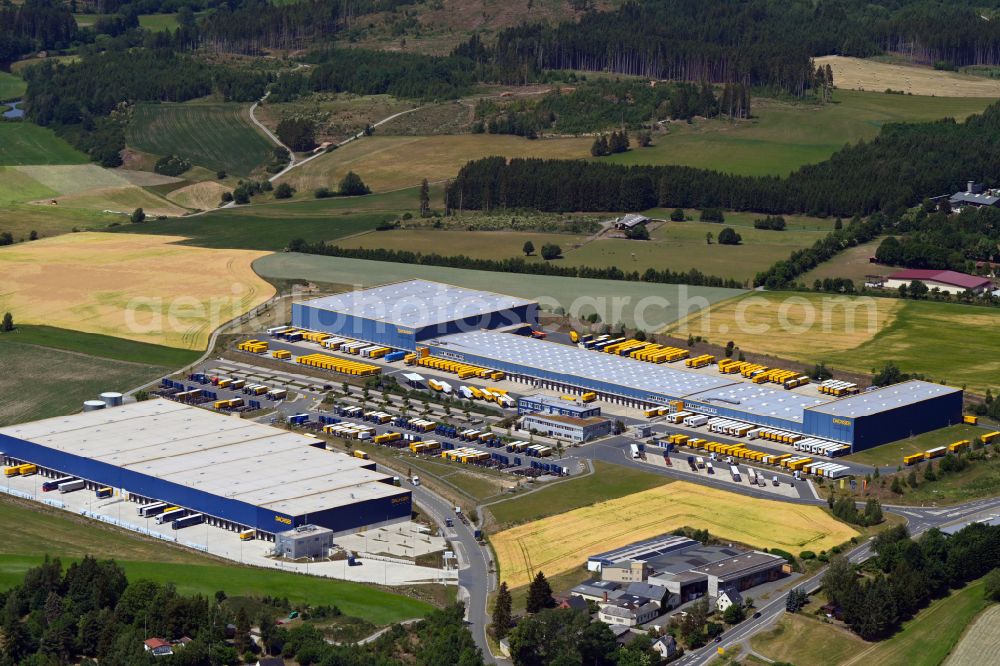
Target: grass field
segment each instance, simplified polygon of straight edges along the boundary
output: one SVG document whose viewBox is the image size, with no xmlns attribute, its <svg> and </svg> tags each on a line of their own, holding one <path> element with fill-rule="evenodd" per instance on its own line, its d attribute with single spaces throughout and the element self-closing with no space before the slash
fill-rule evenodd
<svg viewBox="0 0 1000 666">
<path fill-rule="evenodd" d="M 830 260 L 822 263 L 801 276 L 800 281 L 811 286 L 816 279 L 835 278 L 847 278 L 852 280 L 857 288 L 862 286 L 867 275 L 875 275 L 886 276 L 897 270 L 896 268 L 872 263 L 868 259 L 874 256 L 882 239 L 880 238 L 870 242 L 845 249 Z"/>
<path fill-rule="evenodd" d="M 1000 333 L 993 310 L 973 306 L 925 301 L 905 301 L 887 298 L 851 297 L 806 293 L 769 292 L 750 294 L 741 299 L 725 302 L 669 327 L 668 331 L 705 336 L 715 342 L 732 340 L 743 349 L 806 362 L 826 361 L 831 367 L 867 372 L 889 360 L 893 361 L 905 372 L 921 373 L 933 380 L 982 392 L 995 385 L 1000 362 L 992 352 L 1000 343 Z"/>
<path fill-rule="evenodd" d="M 903 304 L 899 300 L 870 298 L 863 300 L 840 296 L 809 293 L 768 292 L 751 294 L 719 304 L 669 327 L 666 331 L 685 336 L 691 334 L 704 336 L 714 342 L 733 340 L 741 349 L 799 360 L 814 361 L 826 359 L 833 353 L 853 350 L 872 339 L 891 322 Z"/>
<path fill-rule="evenodd" d="M 17 76 L 9 73 L 0 71 L 0 102 L 15 100 L 21 99 L 26 89 L 26 82 Z"/>
<path fill-rule="evenodd" d="M 583 242 L 584 237 L 559 233 L 539 233 L 515 231 L 473 231 L 410 229 L 387 231 L 374 231 L 339 240 L 337 244 L 347 248 L 379 248 L 441 254 L 461 254 L 476 258 L 503 259 L 513 257 L 524 257 L 522 250 L 525 241 L 531 241 L 536 249 L 536 254 L 525 258 L 530 261 L 543 261 L 537 254 L 543 244 L 557 243 L 570 257 L 574 251 L 570 249 Z"/>
<path fill-rule="evenodd" d="M 229 103 L 210 103 L 199 102 L 180 104 L 138 104 L 126 133 L 128 145 L 141 151 L 159 155 L 176 154 L 213 171 L 223 170 L 232 175 L 247 176 L 269 160 L 274 146 L 250 121 L 248 105 Z"/>
<path fill-rule="evenodd" d="M 519 274 L 511 274 L 442 267 L 384 262 L 291 253 L 275 253 L 254 261 L 254 269 L 263 277 L 278 279 L 306 279 L 327 283 L 369 286 L 407 279 L 420 278 L 540 300 L 544 308 L 563 307 L 568 313 L 583 315 L 598 311 L 604 321 L 619 321 L 651 331 L 675 321 L 684 314 L 693 312 L 744 292 L 732 289 Z"/>
<path fill-rule="evenodd" d="M 41 206 L 25 202 L 58 195 L 26 175 L 19 172 L 16 167 L 0 167 L 0 209 L 4 210 L 0 218 L 0 231 L 9 231 L 15 239 L 27 239 L 33 229 L 44 237 L 70 232 L 73 228 L 104 227 L 118 217 L 81 209 L 64 208 L 60 209 L 56 206 Z"/>
<path fill-rule="evenodd" d="M 515 498 L 492 504 L 488 508 L 499 525 L 505 527 L 540 519 L 550 515 L 562 513 L 603 501 L 615 499 L 664 485 L 664 478 L 660 475 L 601 462 L 594 461 L 594 474 L 573 478 Z"/>
<path fill-rule="evenodd" d="M 656 134 L 652 148 L 638 148 L 603 159 L 621 164 L 674 164 L 706 168 L 746 175 L 784 175 L 803 165 L 823 161 L 846 144 L 873 138 L 885 123 L 930 120 L 948 116 L 963 119 L 970 114 L 981 112 L 991 101 L 985 98 L 953 98 L 888 95 L 881 93 L 835 90 L 832 103 L 824 105 L 788 102 L 757 98 L 753 102 L 753 120 L 732 123 L 726 120 L 699 120 L 689 125 L 681 122 L 669 123 L 667 135 Z"/>
<path fill-rule="evenodd" d="M 144 14 L 138 16 L 139 26 L 154 32 L 159 32 L 163 30 L 174 30 L 179 26 L 176 14 Z M 91 14 L 74 14 L 74 19 L 79 27 L 88 27 L 92 26 L 101 18 L 106 18 L 111 15 Z"/>
<path fill-rule="evenodd" d="M 1000 655 L 1000 604 L 993 604 L 978 616 L 944 662 L 944 666 L 978 666 L 988 662 L 997 655 Z"/>
<path fill-rule="evenodd" d="M 0 336 L 0 397 L 0 425 L 6 425 L 74 412 L 80 409 L 84 400 L 94 398 L 104 391 L 124 391 L 153 380 L 173 369 L 154 365 L 120 361 L 14 341 L 20 338 L 11 332 Z"/>
<path fill-rule="evenodd" d="M 423 178 L 435 183 L 453 177 L 468 161 L 490 156 L 558 158 L 588 157 L 592 139 L 585 137 L 560 139 L 528 140 L 514 135 L 474 135 L 428 136 L 407 137 L 401 136 L 373 136 L 360 139 L 312 161 L 284 176 L 280 181 L 289 183 L 305 196 L 321 186 L 334 187 L 348 171 L 355 171 L 374 192 L 382 192 L 419 185 Z"/>
<path fill-rule="evenodd" d="M 708 530 L 714 536 L 747 544 L 756 548 L 775 547 L 791 552 L 807 549 L 821 551 L 842 543 L 859 534 L 847 525 L 835 520 L 818 507 L 795 505 L 779 501 L 755 499 L 679 481 L 615 499 L 601 502 L 505 530 L 489 537 L 497 555 L 501 579 L 513 587 L 525 584 L 540 570 L 552 576 L 578 567 L 589 554 L 622 546 L 685 526 Z"/>
<path fill-rule="evenodd" d="M 214 250 L 170 244 L 178 238 L 166 236 L 81 233 L 0 248 L 0 270 L 5 274 L 5 286 L 0 298 L 0 309 L 13 312 L 17 321 L 29 324 L 41 324 L 186 349 L 204 349 L 212 329 L 271 297 L 275 290 L 254 273 L 249 264 L 262 253 L 242 250 Z"/>
<path fill-rule="evenodd" d="M 432 608 L 426 603 L 361 584 L 226 564 L 214 559 L 158 541 L 145 540 L 105 525 L 46 508 L 31 508 L 20 502 L 0 496 L 0 528 L 7 537 L 0 546 L 0 588 L 6 589 L 19 582 L 25 570 L 41 561 L 45 554 L 62 558 L 64 564 L 89 554 L 99 558 L 114 558 L 123 566 L 130 580 L 147 579 L 162 583 L 173 582 L 181 594 L 202 594 L 209 597 L 222 588 L 228 595 L 288 597 L 292 603 L 326 604 L 339 606 L 344 613 L 382 625 L 423 615 Z"/>
<path fill-rule="evenodd" d="M 887 89 L 904 92 L 912 95 L 963 98 L 977 97 L 995 99 L 1000 97 L 1000 81 L 956 72 L 935 70 L 930 67 L 883 62 L 877 60 L 838 56 L 825 56 L 814 59 L 818 66 L 831 66 L 834 82 L 837 88 L 881 92 Z"/>
<path fill-rule="evenodd" d="M 52 326 L 19 324 L 14 332 L 0 336 L 0 345 L 7 343 L 28 344 L 120 361 L 125 361 L 174 368 L 182 367 L 194 361 L 200 356 L 198 352 L 150 344 L 114 337 L 51 327 Z"/>
<path fill-rule="evenodd" d="M 206 181 L 189 185 L 173 190 L 167 195 L 167 199 L 186 208 L 201 210 L 211 210 L 219 207 L 222 203 L 221 198 L 224 192 L 232 192 L 232 189 L 214 181 Z"/>
<path fill-rule="evenodd" d="M 979 427 L 962 424 L 958 424 L 949 427 L 925 433 L 905 439 L 892 442 L 847 456 L 846 459 L 868 465 L 887 466 L 893 468 L 901 464 L 904 456 L 942 446 L 964 439 L 976 439 L 986 432 Z"/>
<path fill-rule="evenodd" d="M 651 267 L 685 271 L 695 269 L 711 275 L 746 281 L 778 260 L 786 258 L 794 249 L 810 246 L 832 228 L 833 221 L 802 217 L 790 218 L 791 227 L 784 232 L 762 231 L 753 228 L 753 220 L 761 216 L 750 213 L 727 213 L 725 225 L 694 221 L 665 223 L 653 231 L 651 241 L 637 241 L 604 237 L 593 240 L 577 235 L 512 231 L 483 231 L 408 229 L 369 233 L 341 240 L 339 246 L 355 248 L 380 248 L 433 253 L 463 254 L 474 258 L 494 258 L 523 257 L 522 246 L 529 239 L 538 251 L 544 243 L 556 243 L 564 250 L 564 257 L 556 262 L 562 264 L 598 267 L 614 267 L 642 272 Z M 706 233 L 716 236 L 726 226 L 737 229 L 744 241 L 738 246 L 706 244 Z M 650 215 L 669 216 L 669 212 L 656 209 Z M 537 254 L 527 260 L 542 261 Z"/>
<path fill-rule="evenodd" d="M 857 666 L 861 664 L 905 664 L 909 666 L 939 666 L 959 640 L 967 626 L 986 605 L 983 595 L 983 584 L 981 580 L 972 583 L 944 598 L 934 602 L 911 620 L 905 623 L 900 631 L 889 639 L 874 644 L 866 642 L 844 630 L 808 616 L 786 614 L 775 629 L 757 635 L 750 640 L 755 651 L 773 660 L 793 663 L 797 666 Z"/>
<path fill-rule="evenodd" d="M 0 166 L 46 164 L 85 164 L 89 161 L 86 155 L 78 151 L 60 138 L 51 130 L 26 121 L 17 122 L 0 122 Z"/>
</svg>

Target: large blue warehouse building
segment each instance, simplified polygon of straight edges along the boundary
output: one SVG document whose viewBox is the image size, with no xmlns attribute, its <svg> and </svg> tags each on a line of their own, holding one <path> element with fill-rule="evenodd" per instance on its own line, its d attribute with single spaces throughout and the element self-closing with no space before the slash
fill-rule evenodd
<svg viewBox="0 0 1000 666">
<path fill-rule="evenodd" d="M 231 529 L 255 529 L 267 536 L 304 524 L 320 525 L 340 534 L 411 519 L 411 492 L 394 485 L 392 477 L 375 471 L 375 463 L 315 447 L 316 440 L 264 425 L 165 400 L 153 400 L 107 409 L 48 419 L 0 429 L 0 451 L 6 463 L 34 463 L 48 476 L 77 477 L 97 487 L 109 486 L 141 503 L 161 501 L 206 515 L 206 522 Z"/>
<path fill-rule="evenodd" d="M 419 343 L 432 337 L 483 329 L 499 329 L 511 326 L 536 325 L 538 307 L 536 302 L 514 297 L 469 289 L 423 280 L 412 280 L 312 300 L 292 305 L 292 326 L 330 333 L 412 352 Z"/>
<path fill-rule="evenodd" d="M 426 347 L 430 355 L 506 372 L 512 380 L 552 389 L 596 391 L 606 401 L 637 406 L 662 405 L 683 400 L 685 410 L 844 443 L 858 450 L 961 422 L 963 394 L 962 390 L 922 381 L 912 381 L 843 398 L 821 395 L 812 385 L 792 390 L 750 383 L 732 375 L 710 374 L 664 364 L 655 364 L 508 333 L 512 330 L 522 331 L 537 324 L 537 302 L 419 280 L 412 280 L 293 305 L 292 326 L 411 351 Z"/>
</svg>

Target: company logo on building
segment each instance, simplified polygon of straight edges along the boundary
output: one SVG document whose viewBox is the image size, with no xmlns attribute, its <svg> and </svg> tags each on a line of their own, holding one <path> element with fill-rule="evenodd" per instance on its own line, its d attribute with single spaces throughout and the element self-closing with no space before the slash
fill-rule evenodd
<svg viewBox="0 0 1000 666">
<path fill-rule="evenodd" d="M 410 504 L 410 497 L 396 497 L 392 498 L 391 502 L 393 505 L 400 504 Z"/>
<path fill-rule="evenodd" d="M 834 418 L 833 421 L 834 424 L 844 425 L 847 426 L 851 426 L 852 422 L 849 420 Z"/>
<path fill-rule="evenodd" d="M 403 335 L 413 335 L 415 331 L 407 329 L 399 327 L 397 327 L 397 333 Z"/>
<path fill-rule="evenodd" d="M 275 517 L 275 521 L 278 522 L 285 524 L 290 525 L 292 524 L 292 520 L 289 518 L 282 516 L 276 515 Z"/>
</svg>

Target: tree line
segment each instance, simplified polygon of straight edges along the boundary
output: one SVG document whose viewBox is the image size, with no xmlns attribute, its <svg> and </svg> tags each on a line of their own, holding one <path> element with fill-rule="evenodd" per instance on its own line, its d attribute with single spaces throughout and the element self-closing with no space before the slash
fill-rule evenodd
<svg viewBox="0 0 1000 666">
<path fill-rule="evenodd" d="M 121 567 L 112 560 L 99 561 L 89 556 L 64 568 L 58 559 L 49 559 L 25 572 L 21 583 L 0 594 L 0 665 L 99 664 L 103 666 L 131 666 L 159 663 L 164 659 L 144 650 L 144 640 L 154 637 L 174 643 L 173 656 L 166 658 L 170 663 L 185 666 L 226 666 L 256 662 L 259 657 L 276 654 L 300 663 L 345 666 L 401 666 L 412 663 L 481 666 L 484 659 L 464 624 L 464 610 L 461 605 L 433 611 L 418 623 L 406 628 L 396 625 L 373 642 L 362 646 L 329 644 L 317 626 L 305 620 L 292 628 L 275 625 L 275 617 L 289 613 L 288 600 L 269 598 L 250 600 L 256 603 L 231 605 L 222 590 L 210 598 L 200 595 L 183 596 L 171 585 L 142 580 L 129 581 Z M 342 614 L 336 606 L 299 607 L 299 618 L 320 620 Z M 251 627 L 259 628 L 260 646 L 250 638 Z M 246 608 L 259 608 L 253 618 Z"/>
<path fill-rule="evenodd" d="M 598 268 L 583 266 L 567 266 L 550 262 L 529 262 L 519 257 L 500 259 L 471 258 L 465 255 L 445 255 L 393 250 L 381 248 L 345 248 L 320 242 L 311 243 L 300 238 L 290 241 L 287 251 L 330 256 L 346 257 L 376 261 L 441 266 L 498 272 L 530 274 L 643 282 L 736 288 L 742 288 L 742 283 L 732 279 L 706 275 L 695 269 L 686 272 L 649 268 L 641 273 L 637 271 L 626 272 L 616 267 Z"/>
<path fill-rule="evenodd" d="M 0 3 L 0 64 L 8 63 L 22 56 L 39 50 L 68 48 L 77 36 L 78 30 L 74 17 L 66 4 L 57 0 L 25 0 L 24 4 Z"/>
<path fill-rule="evenodd" d="M 823 591 L 830 602 L 839 608 L 845 622 L 851 630 L 866 640 L 879 640 L 892 635 L 902 624 L 930 602 L 983 576 L 1000 566 L 1000 527 L 974 522 L 949 538 L 934 528 L 915 540 L 910 538 L 905 526 L 894 527 L 876 535 L 873 545 L 876 555 L 870 562 L 865 577 L 859 577 L 855 568 L 843 555 L 833 558 L 823 580 Z"/>
<path fill-rule="evenodd" d="M 252 101 L 262 96 L 270 77 L 267 73 L 242 71 L 222 65 L 211 65 L 189 56 L 162 49 L 133 48 L 86 55 L 78 62 L 70 63 L 45 62 L 26 70 L 25 110 L 28 118 L 41 126 L 49 127 L 104 166 L 113 167 L 121 165 L 120 151 L 125 147 L 124 130 L 129 118 L 131 105 L 142 101 L 180 102 L 216 93 L 227 101 Z"/>
<path fill-rule="evenodd" d="M 308 69 L 282 74 L 273 85 L 269 99 L 278 102 L 286 102 L 311 92 L 349 92 L 357 94 L 390 94 L 397 97 L 425 100 L 450 99 L 470 93 L 479 78 L 475 64 L 467 58 L 394 52 L 383 52 L 360 49 L 329 48 L 308 53 L 305 60 L 313 66 Z"/>
<path fill-rule="evenodd" d="M 956 66 L 1000 63 L 1000 30 L 995 21 L 981 19 L 981 7 L 971 0 L 943 4 L 935 0 L 899 0 L 890 5 L 859 0 L 749 0 L 737 3 L 726 0 L 648 0 L 644 2 L 626 2 L 618 10 L 585 14 L 580 20 L 553 25 L 527 23 L 501 31 L 493 45 L 486 45 L 476 36 L 455 51 L 495 66 L 505 83 L 526 83 L 544 69 L 608 71 L 657 79 L 745 83 L 800 95 L 812 87 L 828 92 L 830 84 L 825 75 L 818 81 L 811 57 L 834 54 L 864 57 L 896 50 L 927 64 L 943 60 Z"/>
<path fill-rule="evenodd" d="M 587 210 L 601 211 L 642 210 L 656 205 L 674 207 L 718 207 L 774 214 L 803 213 L 816 216 L 839 216 L 866 215 L 879 210 L 900 213 L 929 195 L 953 192 L 966 181 L 969 173 L 992 175 L 1000 171 L 1000 104 L 994 104 L 960 125 L 951 119 L 922 123 L 885 125 L 876 139 L 844 147 L 822 163 L 804 166 L 786 177 L 750 177 L 680 166 L 628 166 L 568 160 L 486 158 L 468 163 L 448 188 L 448 203 L 456 209 L 531 208 L 548 211 Z"/>
<path fill-rule="evenodd" d="M 879 262 L 886 265 L 922 269 L 949 269 L 958 271 L 975 272 L 976 262 L 993 262 L 1000 257 L 1000 210 L 992 207 L 975 208 L 970 206 L 964 207 L 958 214 L 950 213 L 945 199 L 939 206 L 928 200 L 917 210 L 903 215 L 892 230 L 902 235 L 886 237 L 880 244 L 875 255 Z"/>
<path fill-rule="evenodd" d="M 698 85 L 686 82 L 666 83 L 650 86 L 648 82 L 631 79 L 596 79 L 582 82 L 566 92 L 560 86 L 538 99 L 482 99 L 476 104 L 474 131 L 496 134 L 513 134 L 532 138 L 543 130 L 549 129 L 568 134 L 578 134 L 604 130 L 611 127 L 635 129 L 659 120 L 687 120 L 697 116 L 712 118 L 720 115 L 741 118 L 748 117 L 750 112 L 749 91 L 740 84 L 730 84 L 718 93 L 706 81 Z M 738 98 L 739 104 L 730 103 Z"/>
</svg>

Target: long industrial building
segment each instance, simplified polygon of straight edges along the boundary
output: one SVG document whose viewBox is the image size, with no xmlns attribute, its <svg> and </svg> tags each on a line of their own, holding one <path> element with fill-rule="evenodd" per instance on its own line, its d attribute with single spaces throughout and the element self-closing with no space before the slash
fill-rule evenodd
<svg viewBox="0 0 1000 666">
<path fill-rule="evenodd" d="M 961 389 L 915 380 L 838 399 L 809 390 L 792 390 L 736 379 L 734 375 L 712 375 L 663 364 L 655 364 L 521 335 L 510 335 L 537 325 L 537 302 L 418 280 L 414 280 L 293 305 L 291 325 L 396 348 L 505 372 L 510 379 L 546 388 L 596 392 L 607 401 L 637 406 L 666 406 L 681 400 L 686 411 L 738 420 L 753 425 L 844 443 L 858 450 L 961 422 L 963 393 Z"/>
<path fill-rule="evenodd" d="M 163 502 L 205 515 L 207 522 L 235 530 L 254 529 L 267 538 L 296 526 L 310 524 L 327 528 L 340 535 L 368 527 L 411 519 L 411 492 L 394 485 L 392 477 L 375 471 L 375 463 L 315 447 L 317 440 L 247 420 L 225 416 L 199 408 L 157 399 L 113 408 L 42 420 L 0 429 L 0 450 L 6 464 L 32 463 L 49 476 L 77 477 L 94 486 L 115 488 L 121 496 L 143 503 Z"/>
</svg>

